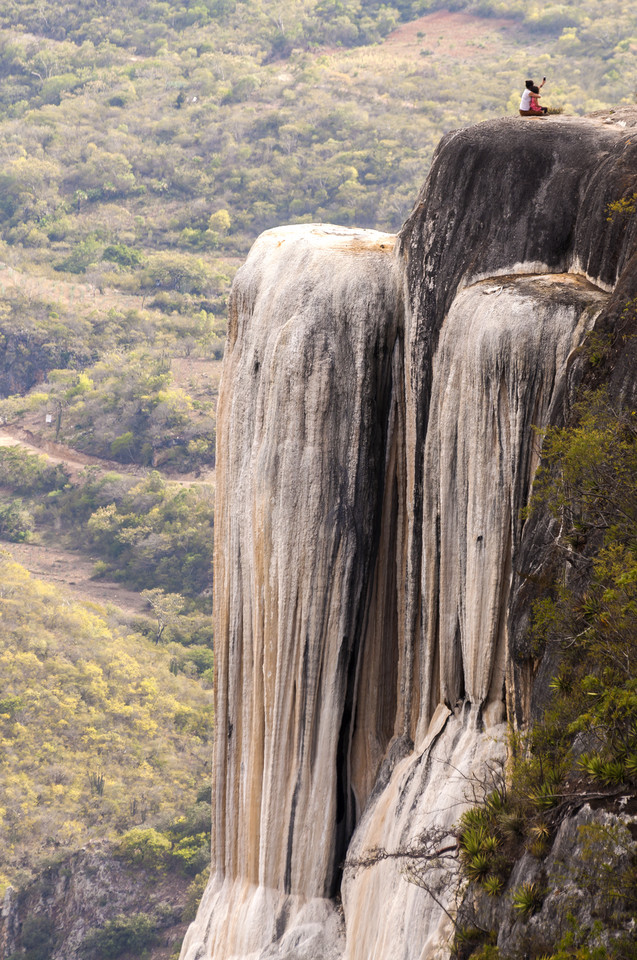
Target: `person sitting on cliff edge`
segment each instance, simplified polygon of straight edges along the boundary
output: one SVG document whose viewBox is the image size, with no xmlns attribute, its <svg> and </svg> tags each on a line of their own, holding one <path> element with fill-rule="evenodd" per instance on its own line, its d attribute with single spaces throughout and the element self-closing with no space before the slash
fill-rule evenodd
<svg viewBox="0 0 637 960">
<path fill-rule="evenodd" d="M 535 100 L 537 109 L 532 109 L 533 105 L 533 99 L 539 95 L 540 90 L 544 85 L 546 81 L 546 77 L 544 77 L 539 87 L 535 86 L 533 80 L 525 80 L 525 89 L 522 95 L 520 103 L 519 112 L 520 116 L 544 116 L 547 112 L 547 108 L 540 107 Z"/>
<path fill-rule="evenodd" d="M 535 85 L 530 88 L 531 100 L 530 110 L 532 114 L 538 116 L 542 116 L 548 114 L 548 108 L 540 105 L 539 102 L 540 91 L 538 86 Z"/>
</svg>

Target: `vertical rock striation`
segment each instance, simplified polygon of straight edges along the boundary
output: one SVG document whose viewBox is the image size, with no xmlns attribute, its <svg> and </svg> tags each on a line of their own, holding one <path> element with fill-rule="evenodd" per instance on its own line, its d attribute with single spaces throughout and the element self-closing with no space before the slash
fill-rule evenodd
<svg viewBox="0 0 637 960">
<path fill-rule="evenodd" d="M 611 117 L 497 121 L 447 136 L 437 151 L 427 183 L 399 238 L 317 225 L 270 230 L 257 241 L 233 288 L 229 337 L 218 415 L 218 458 L 215 561 L 216 713 L 213 877 L 181 954 L 186 958 L 401 960 L 444 956 L 449 932 L 444 878 L 431 873 L 437 899 L 403 880 L 396 860 L 385 860 L 367 869 L 341 868 L 374 848 L 402 848 L 428 826 L 449 830 L 466 802 L 466 778 L 481 776 L 489 759 L 502 753 L 503 721 L 528 719 L 531 674 L 520 658 L 526 611 L 523 575 L 537 545 L 537 531 L 521 519 L 539 456 L 534 427 L 561 421 L 575 375 L 577 349 L 630 269 L 637 242 L 636 224 L 607 220 L 607 203 L 626 194 L 627 172 L 637 171 L 637 149 L 631 144 L 637 111 L 628 109 Z"/>
<path fill-rule="evenodd" d="M 518 118 L 492 121 L 446 135 L 435 152 L 429 176 L 399 238 L 399 251 L 404 262 L 407 288 L 405 315 L 406 465 L 408 500 L 412 513 L 407 542 L 408 567 L 404 635 L 416 638 L 419 645 L 426 644 L 421 619 L 421 598 L 425 452 L 432 385 L 432 367 L 440 330 L 459 291 L 483 279 L 510 276 L 570 275 L 588 280 L 601 292 L 612 291 L 634 267 L 630 263 L 637 247 L 637 218 L 608 220 L 608 204 L 627 192 L 637 169 L 637 149 L 632 131 L 637 124 L 635 108 L 624 108 L 611 116 L 552 118 L 534 128 Z M 521 723 L 529 696 L 529 678 L 516 672 L 516 682 L 508 685 L 509 711 Z M 415 700 L 412 716 L 412 730 L 430 714 L 434 705 Z M 525 619 L 515 597 L 523 587 L 513 570 L 511 607 L 517 621 Z M 562 417 L 559 396 L 566 386 L 566 379 L 557 385 L 553 416 Z M 517 624 L 508 623 L 509 633 L 520 633 Z"/>
<path fill-rule="evenodd" d="M 229 884 L 240 883 L 245 911 L 211 927 L 208 949 L 220 957 L 250 951 L 268 942 L 297 902 L 328 898 L 338 892 L 339 866 L 353 828 L 356 801 L 364 803 L 369 777 L 348 765 L 354 699 L 371 602 L 383 608 L 383 584 L 374 579 L 379 541 L 394 536 L 380 525 L 385 485 L 391 498 L 397 484 L 385 474 L 397 471 L 396 378 L 401 372 L 402 287 L 397 263 L 392 258 L 394 238 L 372 232 L 302 227 L 269 231 L 258 240 L 235 282 L 225 369 L 217 419 L 219 446 L 225 453 L 217 469 L 216 552 L 216 689 L 215 794 L 213 867 L 220 887 L 219 917 Z M 360 748 L 378 762 L 392 733 L 378 696 L 377 728 Z M 380 564 L 380 575 L 396 581 Z"/>
<path fill-rule="evenodd" d="M 426 723 L 439 702 L 453 705 L 466 700 L 482 713 L 487 727 L 505 719 L 505 668 L 510 655 L 507 646 L 507 611 L 512 570 L 516 567 L 523 522 L 521 512 L 526 503 L 539 454 L 539 441 L 534 429 L 555 420 L 568 359 L 602 308 L 607 297 L 582 278 L 560 275 L 481 282 L 458 293 L 443 324 L 433 362 L 428 427 L 424 448 L 423 533 L 422 538 L 424 638 L 422 715 Z"/>
<path fill-rule="evenodd" d="M 349 858 L 355 861 L 376 847 L 403 849 L 425 830 L 448 830 L 471 800 L 471 784 L 482 780 L 488 763 L 504 758 L 505 680 L 509 657 L 507 623 L 513 568 L 517 565 L 522 526 L 520 510 L 527 501 L 540 447 L 533 427 L 549 423 L 554 412 L 569 358 L 603 306 L 607 296 L 579 278 L 541 276 L 533 279 L 511 277 L 467 287 L 458 295 L 444 321 L 432 363 L 432 384 L 426 441 L 424 445 L 421 604 L 423 625 L 419 675 L 420 711 L 414 748 L 394 771 L 385 790 L 372 799 L 350 845 Z M 388 860 L 346 876 L 343 891 L 347 938 L 346 960 L 380 960 L 387 957 L 409 960 L 433 956 L 454 932 L 440 903 L 450 906 L 449 877 L 430 872 L 435 900 L 424 890 L 404 882 L 401 862 Z"/>
</svg>

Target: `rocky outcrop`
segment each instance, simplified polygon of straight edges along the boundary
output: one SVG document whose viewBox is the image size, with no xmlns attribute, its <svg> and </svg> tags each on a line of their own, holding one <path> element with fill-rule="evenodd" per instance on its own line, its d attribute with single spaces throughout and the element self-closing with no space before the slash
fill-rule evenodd
<svg viewBox="0 0 637 960">
<path fill-rule="evenodd" d="M 146 935 L 148 960 L 159 960 L 171 955 L 179 944 L 185 928 L 181 918 L 190 879 L 174 872 L 158 871 L 156 867 L 132 866 L 117 858 L 108 842 L 96 842 L 44 868 L 38 877 L 19 891 L 7 887 L 0 912 L 0 956 L 5 957 L 46 957 L 52 960 L 85 960 L 90 956 L 116 956 L 118 952 L 104 953 L 89 949 L 91 937 L 119 916 L 125 917 L 132 931 L 137 918 L 138 936 L 142 929 Z M 120 953 L 126 950 L 126 937 L 120 933 Z"/>
<path fill-rule="evenodd" d="M 373 584 L 379 540 L 393 543 L 394 528 L 382 529 L 385 475 L 396 473 L 401 355 L 401 288 L 399 268 L 392 255 L 394 237 L 332 228 L 284 228 L 261 237 L 235 282 L 222 391 L 217 416 L 219 448 L 229 452 L 217 468 L 216 556 L 217 700 L 214 772 L 217 798 L 214 814 L 216 884 L 221 886 L 216 911 L 222 915 L 221 902 L 242 902 L 242 911 L 214 929 L 215 950 L 227 955 L 254 950 L 286 923 L 278 915 L 308 901 L 323 900 L 323 913 L 338 888 L 338 868 L 369 785 L 365 763 L 348 763 L 361 648 L 378 627 L 363 616 L 384 584 Z M 384 711 L 377 683 L 375 728 L 359 749 L 380 759 L 393 732 L 391 708 Z M 389 569 L 384 576 L 394 585 L 396 576 Z"/>
<path fill-rule="evenodd" d="M 182 949 L 184 959 L 257 957 L 407 960 L 445 955 L 449 932 L 444 883 L 435 897 L 402 879 L 400 864 L 389 858 L 365 870 L 341 869 L 371 849 L 404 847 L 428 825 L 444 833 L 469 801 L 467 787 L 503 749 L 504 722 L 524 723 L 530 716 L 533 686 L 524 646 L 528 608 L 525 574 L 541 557 L 543 530 L 522 521 L 539 455 L 534 427 L 562 421 L 581 371 L 577 350 L 592 325 L 613 322 L 614 291 L 626 284 L 637 242 L 635 221 L 608 219 L 607 203 L 626 194 L 637 178 L 636 111 L 627 109 L 608 117 L 494 121 L 445 137 L 416 206 L 399 237 L 321 226 L 280 228 L 259 238 L 233 286 L 230 329 L 219 405 L 215 567 L 216 656 L 217 660 L 213 878 Z"/>
<path fill-rule="evenodd" d="M 503 958 L 551 956 L 559 952 L 560 944 L 574 952 L 582 944 L 604 956 L 629 957 L 634 946 L 634 898 L 631 890 L 637 832 L 636 803 L 624 797 L 605 801 L 605 808 L 594 809 L 588 803 L 563 821 L 546 854 L 540 859 L 525 851 L 515 864 L 511 875 L 500 897 L 490 896 L 475 883 L 467 887 L 459 912 L 467 929 L 474 929 L 478 943 L 480 938 L 497 946 Z M 530 910 L 522 912 L 514 903 L 524 889 L 531 893 Z"/>
</svg>

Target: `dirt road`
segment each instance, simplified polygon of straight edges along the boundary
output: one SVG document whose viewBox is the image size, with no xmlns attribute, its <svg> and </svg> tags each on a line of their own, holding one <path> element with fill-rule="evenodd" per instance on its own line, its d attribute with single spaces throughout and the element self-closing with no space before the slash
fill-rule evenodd
<svg viewBox="0 0 637 960">
<path fill-rule="evenodd" d="M 66 550 L 46 545 L 27 543 L 10 543 L 0 542 L 0 549 L 10 555 L 36 577 L 51 583 L 65 586 L 79 600 L 86 600 L 105 605 L 111 604 L 126 614 L 132 616 L 150 612 L 146 603 L 137 592 L 127 589 L 124 585 L 107 581 L 95 581 L 91 580 L 94 563 L 97 558 L 91 558 Z"/>
<path fill-rule="evenodd" d="M 142 479 L 148 476 L 150 470 L 136 465 L 129 465 L 84 454 L 65 446 L 35 435 L 29 429 L 5 425 L 0 428 L 0 447 L 19 446 L 29 452 L 43 456 L 51 463 L 64 465 L 68 471 L 72 480 L 76 480 L 86 466 L 95 466 L 105 473 L 117 473 Z M 214 486 L 214 469 L 203 472 L 199 477 L 193 474 L 185 474 L 176 479 L 163 475 L 166 482 L 180 486 L 199 485 Z"/>
<path fill-rule="evenodd" d="M 50 582 L 66 586 L 78 599 L 92 601 L 103 605 L 112 604 L 126 614 L 132 616 L 149 612 L 147 605 L 138 593 L 121 584 L 108 581 L 95 581 L 91 579 L 94 564 L 98 558 L 93 558 L 54 546 L 30 543 L 7 543 L 0 541 L 0 548 L 8 553 L 35 576 Z M 115 472 L 143 479 L 149 472 L 137 467 L 133 469 L 121 464 L 84 455 L 51 441 L 40 441 L 43 445 L 37 445 L 29 431 L 13 429 L 6 426 L 0 429 L 0 448 L 16 446 L 45 457 L 51 463 L 64 465 L 69 472 L 72 480 L 76 480 L 87 465 L 96 465 L 103 472 Z M 209 486 L 212 494 L 214 479 L 214 471 L 210 471 L 205 477 L 196 479 L 167 479 L 169 483 L 184 486 L 200 484 Z"/>
</svg>

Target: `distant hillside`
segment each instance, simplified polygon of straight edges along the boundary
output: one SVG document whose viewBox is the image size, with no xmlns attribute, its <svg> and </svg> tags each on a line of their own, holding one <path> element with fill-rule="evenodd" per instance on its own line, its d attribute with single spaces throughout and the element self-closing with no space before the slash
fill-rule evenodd
<svg viewBox="0 0 637 960">
<path fill-rule="evenodd" d="M 414 0 L 388 6 L 363 0 L 307 0 L 282 8 L 270 0 L 127 3 L 121 1 L 60 4 L 9 0 L 0 11 L 0 394 L 23 393 L 47 379 L 52 369 L 71 371 L 51 403 L 55 414 L 75 390 L 66 441 L 101 456 L 123 450 L 137 462 L 156 462 L 157 439 L 148 435 L 148 416 L 158 406 L 169 417 L 161 441 L 170 448 L 178 438 L 190 398 L 171 393 L 167 407 L 158 393 L 166 388 L 151 388 L 151 412 L 120 390 L 114 418 L 87 438 L 85 413 L 75 417 L 86 398 L 99 402 L 104 370 L 160 369 L 166 356 L 221 357 L 225 330 L 226 292 L 238 264 L 259 232 L 280 222 L 328 221 L 395 231 L 406 217 L 442 132 L 516 110 L 524 77 L 547 75 L 546 103 L 580 113 L 632 101 L 637 87 L 637 16 L 633 6 L 618 0 L 542 4 Z M 175 459 L 179 470 L 209 461 L 214 426 L 202 420 L 181 446 L 190 448 Z M 99 391 L 93 398 L 83 397 L 82 370 Z"/>
<path fill-rule="evenodd" d="M 171 652 L 110 618 L 102 607 L 75 603 L 53 587 L 32 578 L 26 570 L 0 553 L 0 659 L 3 681 L 0 705 L 0 735 L 2 739 L 2 770 L 0 780 L 0 882 L 22 885 L 51 858 L 66 855 L 91 839 L 116 836 L 136 826 L 166 828 L 196 802 L 198 791 L 206 792 L 210 776 L 209 743 L 212 731 L 211 695 L 198 681 L 171 672 Z M 204 822 L 208 830 L 209 816 L 204 806 Z M 198 869 L 206 865 L 207 854 Z"/>
<path fill-rule="evenodd" d="M 191 294 L 198 281 L 156 276 L 159 265 L 145 262 L 149 251 L 176 248 L 191 255 L 244 252 L 257 231 L 287 220 L 319 219 L 396 229 L 404 218 L 443 130 L 512 111 L 526 74 L 548 74 L 547 98 L 568 111 L 582 112 L 634 99 L 636 81 L 637 16 L 631 5 L 614 0 L 539 5 L 487 0 L 477 3 L 406 2 L 391 6 L 347 0 L 309 0 L 280 9 L 279 3 L 226 0 L 128 5 L 120 2 L 60 5 L 13 1 L 0 12 L 0 67 L 2 75 L 0 139 L 10 159 L 2 173 L 2 238 L 62 271 L 99 276 L 105 284 L 117 280 L 130 292 L 169 290 Z M 444 42 L 450 29 L 441 10 L 471 13 L 466 42 L 459 50 Z M 392 29 L 420 17 L 415 46 L 410 49 L 392 43 Z"/>
</svg>

